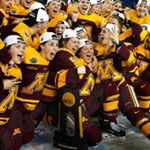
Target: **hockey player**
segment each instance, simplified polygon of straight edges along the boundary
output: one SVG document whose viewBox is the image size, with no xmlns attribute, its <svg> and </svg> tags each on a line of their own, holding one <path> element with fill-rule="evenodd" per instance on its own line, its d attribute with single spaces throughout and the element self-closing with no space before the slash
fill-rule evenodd
<svg viewBox="0 0 150 150">
<path fill-rule="evenodd" d="M 97 42 L 97 38 L 96 40 L 95 36 L 97 32 L 98 30 L 99 32 L 99 28 L 102 28 L 104 26 L 105 22 L 105 20 L 103 16 L 99 16 L 94 13 L 91 13 L 90 15 L 91 3 L 89 0 L 80 0 L 78 6 L 79 4 L 79 11 L 78 18 L 77 23 L 78 21 L 79 26 L 85 28 L 88 34 L 89 38 L 90 39 L 94 42 Z"/>
<path fill-rule="evenodd" d="M 2 37 L 3 40 L 5 45 L 0 51 L 0 93 L 1 97 L 0 104 L 0 149 L 3 150 L 9 150 L 13 149 L 15 150 L 19 150 L 20 147 L 22 143 L 21 143 L 20 139 L 22 139 L 22 131 L 21 116 L 18 110 L 15 105 L 16 101 L 15 101 L 18 90 L 18 86 L 21 82 L 22 78 L 22 74 L 20 69 L 17 65 L 21 63 L 24 55 L 25 47 L 25 43 L 23 39 L 18 34 L 14 32 L 9 32 L 11 33 L 5 33 L 5 37 Z"/>
<path fill-rule="evenodd" d="M 105 20 L 107 23 L 110 17 L 112 12 L 113 6 L 112 0 L 101 0 L 101 14 L 105 19 Z"/>
<path fill-rule="evenodd" d="M 148 67 L 149 61 L 148 62 L 149 56 L 148 58 L 149 54 L 146 53 L 149 51 L 146 51 L 150 49 L 149 43 L 150 27 L 150 25 L 148 24 L 143 24 L 142 26 L 144 30 L 147 30 L 148 34 L 149 35 L 145 36 L 145 38 L 141 45 L 140 46 L 135 48 L 138 59 L 140 57 L 144 58 L 141 60 L 144 60 L 148 63 L 141 64 L 143 63 L 138 62 L 140 74 L 142 75 L 142 79 L 146 81 L 150 82 L 149 77 L 147 77 L 145 76 L 144 78 L 144 73 L 146 76 L 146 72 L 149 71 L 147 67 Z M 141 47 L 141 51 L 140 53 L 140 49 Z"/>
<path fill-rule="evenodd" d="M 76 148 L 77 149 L 87 149 L 87 145 L 83 143 L 83 138 L 87 138 L 87 143 L 92 146 L 98 144 L 101 140 L 101 134 L 99 130 L 96 126 L 91 120 L 84 106 L 84 103 L 88 98 L 94 85 L 94 81 L 92 75 L 90 73 L 90 69 L 86 66 L 84 61 L 77 58 L 75 54 L 79 47 L 79 41 L 76 32 L 70 29 L 66 29 L 63 33 L 62 38 L 61 48 L 55 57 L 53 61 L 51 61 L 50 68 L 50 72 L 48 80 L 49 85 L 46 85 L 47 91 L 47 97 L 49 96 L 51 101 L 55 101 L 55 102 L 59 103 L 59 118 L 58 125 L 61 132 L 56 132 L 54 139 L 54 145 L 61 148 L 72 149 Z M 54 117 L 50 114 L 52 117 L 53 122 Z M 58 112 L 55 112 L 55 116 L 56 114 Z M 46 92 L 45 95 L 46 97 Z"/>
<path fill-rule="evenodd" d="M 7 0 L 9 1 L 1 0 L 0 3 L 0 31 L 2 27 L 5 26 L 11 22 L 11 20 L 9 14 L 11 6 L 13 2 L 13 0 Z M 3 48 L 4 45 L 1 39 L 0 40 L 0 48 Z"/>
<path fill-rule="evenodd" d="M 40 46 L 38 51 L 41 53 L 42 57 L 45 57 L 48 62 L 52 61 L 54 58 L 56 53 L 57 53 L 59 45 L 58 42 L 59 38 L 54 33 L 50 32 L 46 32 L 42 34 L 40 38 Z M 49 100 L 44 98 L 43 99 L 43 94 L 42 97 L 41 96 L 40 101 L 37 105 L 33 113 L 32 114 L 34 122 L 34 125 L 37 126 L 44 116 L 47 111 L 49 105 L 51 104 Z M 44 87 L 44 89 L 42 94 L 48 93 L 47 92 L 47 91 Z M 46 120 L 48 123 L 50 122 Z M 47 85 L 47 83 L 44 84 Z"/>
<path fill-rule="evenodd" d="M 144 38 L 147 34 L 148 33 L 144 30 L 142 30 L 142 27 L 137 23 L 133 22 L 130 18 L 129 13 L 128 15 L 128 11 L 130 10 L 126 9 L 125 8 L 124 13 L 121 13 L 117 11 L 113 11 L 111 16 L 108 22 L 111 23 L 116 24 L 119 29 L 119 40 L 124 42 L 128 42 L 132 44 L 135 47 L 139 45 L 142 40 L 143 42 L 143 36 Z M 136 37 L 136 41 L 135 39 Z"/>
<path fill-rule="evenodd" d="M 136 6 L 136 10 L 131 9 L 129 12 L 129 13 L 131 20 L 139 24 L 150 24 L 150 14 L 148 12 L 150 4 L 150 1 L 148 0 L 139 0 Z"/>
<path fill-rule="evenodd" d="M 147 115 L 150 107 L 150 100 L 149 98 L 150 94 L 149 89 L 150 91 L 150 79 L 149 81 L 150 76 L 148 75 L 149 73 L 149 61 L 150 53 L 149 55 L 150 43 L 150 25 L 148 24 L 143 24 L 142 26 L 148 31 L 148 35 L 147 35 L 142 43 L 136 47 L 135 48 L 136 55 L 138 68 L 138 73 L 134 74 L 129 74 L 125 77 L 130 78 L 130 82 L 129 83 L 135 87 L 135 92 L 136 92 L 140 107 L 141 108 L 142 108 Z M 138 84 L 134 84 L 134 80 L 136 80 L 136 78 L 139 78 L 140 82 Z"/>
<path fill-rule="evenodd" d="M 91 0 L 91 6 L 92 4 L 91 13 L 94 13 L 99 16 L 100 14 L 101 16 L 101 5 L 100 0 Z"/>
<path fill-rule="evenodd" d="M 27 15 L 27 19 L 23 21 L 16 25 L 16 27 L 12 30 L 18 33 L 22 36 L 25 41 L 27 46 L 30 46 L 37 49 L 39 46 L 39 38 L 40 34 L 42 34 L 46 28 L 47 26 L 47 22 L 48 24 L 49 19 L 48 15 L 46 11 L 42 9 L 36 9 L 34 10 Z"/>
<path fill-rule="evenodd" d="M 96 78 L 97 68 L 98 70 L 98 62 L 94 52 L 95 52 L 91 41 L 87 39 L 80 39 L 80 47 L 76 54 L 77 56 L 85 61 L 87 65 L 90 69 L 93 74 L 94 78 Z M 100 88 L 101 85 L 96 84 L 95 83 L 94 88 L 90 96 L 87 101 L 84 102 L 86 103 L 84 103 L 86 107 L 86 109 L 91 116 L 93 115 L 100 110 L 102 102 L 101 104 L 100 99 L 101 101 L 100 97 L 102 97 L 101 92 L 100 92 L 102 88 Z"/>
<path fill-rule="evenodd" d="M 56 27 L 55 28 L 55 32 L 60 39 L 62 35 L 62 33 L 63 33 L 65 29 L 69 29 L 70 28 L 69 25 L 67 21 L 58 21 Z"/>
<path fill-rule="evenodd" d="M 54 32 L 54 28 L 56 25 L 58 21 L 66 20 L 67 16 L 68 15 L 64 12 L 61 12 L 61 0 L 47 0 L 47 4 L 46 7 L 48 11 L 48 13 L 50 20 L 48 24 L 47 29 L 49 31 Z"/>
<path fill-rule="evenodd" d="M 27 143 L 28 142 L 33 138 L 34 124 L 34 116 L 35 116 L 37 112 L 39 115 L 39 111 L 42 113 L 42 109 L 36 109 L 37 106 L 40 102 L 42 96 L 42 92 L 47 80 L 48 74 L 49 73 L 48 68 L 49 63 L 54 57 L 58 49 L 58 39 L 56 35 L 56 34 L 50 32 L 46 32 L 41 35 L 40 39 L 40 43 L 39 52 L 35 49 L 31 47 L 27 47 L 25 53 L 22 64 L 20 66 L 23 75 L 23 79 L 21 84 L 19 85 L 18 94 L 16 99 L 21 108 L 20 109 L 21 112 L 23 117 L 23 143 Z"/>
<path fill-rule="evenodd" d="M 9 18 L 8 15 L 10 11 L 12 3 L 13 3 L 13 0 L 7 0 L 9 1 L 1 0 L 0 2 L 0 6 L 1 10 L 0 8 L 1 15 L 0 16 L 3 17 Z M 0 27 L 3 22 L 4 24 L 5 26 L 7 22 L 5 21 L 4 23 L 3 20 L 0 21 L 2 21 L 0 25 Z"/>
<path fill-rule="evenodd" d="M 113 0 L 113 11 L 122 11 L 123 10 L 122 1 L 120 0 Z"/>
<path fill-rule="evenodd" d="M 15 16 L 17 17 L 21 16 L 19 17 L 23 17 L 27 16 L 27 15 L 30 11 L 30 6 L 33 4 L 34 0 L 20 0 L 20 3 L 18 3 L 14 2 L 11 8 L 10 14 L 11 13 L 15 18 Z"/>
<path fill-rule="evenodd" d="M 136 60 L 130 44 L 124 43 L 120 45 L 117 45 L 118 41 L 118 27 L 112 24 L 107 24 L 102 30 L 99 36 L 99 40 L 101 43 L 101 47 L 100 45 L 96 48 L 98 51 L 98 55 L 99 67 L 98 74 L 103 84 L 104 91 L 103 92 L 105 101 L 103 105 L 104 109 L 104 124 L 106 128 L 106 130 L 111 132 L 112 131 L 117 134 L 119 133 L 120 134 L 119 130 L 114 128 L 116 123 L 116 111 L 118 108 L 118 100 L 120 97 L 119 104 L 120 109 L 133 125 L 139 127 L 143 134 L 149 138 L 150 134 L 149 130 L 150 126 L 149 119 L 145 116 L 144 112 L 140 109 L 133 90 L 126 82 L 124 77 L 123 77 L 122 73 L 131 73 L 135 71 L 137 69 L 136 64 Z M 136 84 L 139 80 L 135 80 Z M 121 62 L 123 66 L 122 68 L 121 66 Z"/>
</svg>

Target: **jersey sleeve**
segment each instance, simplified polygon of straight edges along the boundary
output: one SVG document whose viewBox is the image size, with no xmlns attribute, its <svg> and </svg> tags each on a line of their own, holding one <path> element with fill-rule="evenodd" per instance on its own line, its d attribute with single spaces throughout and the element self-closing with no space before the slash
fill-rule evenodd
<svg viewBox="0 0 150 150">
<path fill-rule="evenodd" d="M 57 87 L 58 88 L 62 88 L 60 87 L 67 86 L 74 87 L 78 86 L 79 83 L 80 85 L 81 80 L 85 79 L 89 73 L 87 72 L 89 71 L 85 72 L 87 73 L 83 75 L 79 75 L 77 72 L 77 68 L 71 68 L 73 69 L 63 70 L 59 71 L 56 75 L 55 80 L 55 84 Z M 87 68 L 85 69 L 87 70 Z"/>
<path fill-rule="evenodd" d="M 141 37 L 143 33 L 141 32 L 143 31 L 141 26 L 137 23 L 131 21 L 127 21 L 130 23 L 128 23 L 130 26 L 132 30 L 132 35 L 128 37 L 123 41 L 126 42 L 133 43 L 131 44 L 135 47 L 139 45 L 141 41 L 142 38 Z"/>
<path fill-rule="evenodd" d="M 129 83 L 134 86 L 135 86 L 142 80 L 139 77 L 139 73 L 137 65 L 137 61 L 135 55 L 134 49 L 133 49 L 132 45 L 128 45 L 127 43 L 127 45 L 123 44 L 119 50 L 118 53 L 122 61 L 122 72 L 128 82 Z"/>
</svg>

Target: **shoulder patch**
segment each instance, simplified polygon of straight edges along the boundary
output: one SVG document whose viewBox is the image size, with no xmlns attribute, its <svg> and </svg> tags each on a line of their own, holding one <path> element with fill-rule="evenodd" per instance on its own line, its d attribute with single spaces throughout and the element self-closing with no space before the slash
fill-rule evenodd
<svg viewBox="0 0 150 150">
<path fill-rule="evenodd" d="M 32 64 L 36 64 L 37 62 L 37 58 L 33 57 L 30 59 L 30 63 Z"/>
<path fill-rule="evenodd" d="M 10 14 L 15 15 L 17 14 L 17 11 L 14 9 L 13 8 L 10 12 Z"/>
</svg>

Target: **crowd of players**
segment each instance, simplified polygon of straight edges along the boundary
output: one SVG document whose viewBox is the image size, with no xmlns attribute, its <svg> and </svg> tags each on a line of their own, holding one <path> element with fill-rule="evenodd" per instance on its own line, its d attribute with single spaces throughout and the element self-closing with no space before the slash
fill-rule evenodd
<svg viewBox="0 0 150 150">
<path fill-rule="evenodd" d="M 69 1 L 57 0 L 0 0 L 0 150 L 18 150 L 22 145 L 32 141 L 34 134 L 34 130 L 42 120 L 57 127 L 54 138 L 54 145 L 60 149 L 69 150 L 77 149 L 80 150 L 86 150 L 90 147 L 95 147 L 101 143 L 103 131 L 119 136 L 125 136 L 125 131 L 121 130 L 117 122 L 118 109 L 122 112 L 133 125 L 140 129 L 145 136 L 150 140 L 150 120 L 148 116 L 150 105 L 150 16 L 150 0 L 139 0 L 134 8 L 123 7 L 121 0 L 73 0 Z M 99 126 L 93 121 L 93 117 L 97 117 L 101 126 Z"/>
</svg>

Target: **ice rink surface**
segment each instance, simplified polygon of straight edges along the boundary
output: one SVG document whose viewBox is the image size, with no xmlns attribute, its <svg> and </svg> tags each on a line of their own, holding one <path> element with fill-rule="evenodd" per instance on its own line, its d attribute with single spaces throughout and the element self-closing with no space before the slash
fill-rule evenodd
<svg viewBox="0 0 150 150">
<path fill-rule="evenodd" d="M 126 136 L 124 137 L 118 137 L 105 133 L 103 133 L 103 141 L 96 147 L 98 148 L 90 148 L 90 150 L 150 150 L 150 142 L 141 132 L 140 134 L 140 130 L 132 126 L 126 118 L 127 117 L 122 116 L 122 114 L 120 114 L 118 118 L 118 122 L 121 128 L 125 130 L 126 132 Z M 55 128 L 51 126 L 49 126 L 43 123 L 41 123 L 35 131 L 35 134 L 34 139 L 30 143 L 23 146 L 22 146 L 20 150 L 57 150 L 53 145 L 53 139 L 52 141 L 54 130 L 55 132 Z"/>
</svg>

